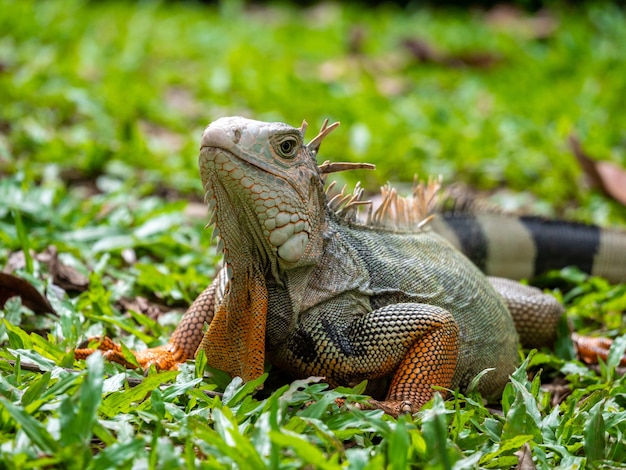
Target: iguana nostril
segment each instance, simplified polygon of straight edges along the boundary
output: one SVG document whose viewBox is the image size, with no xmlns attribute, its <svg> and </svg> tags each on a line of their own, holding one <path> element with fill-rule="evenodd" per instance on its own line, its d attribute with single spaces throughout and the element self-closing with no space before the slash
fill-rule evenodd
<svg viewBox="0 0 626 470">
<path fill-rule="evenodd" d="M 216 147 L 228 150 L 232 149 L 236 144 L 230 135 L 223 128 L 215 126 L 208 126 L 203 133 L 201 141 L 201 148 L 210 147 Z"/>
<path fill-rule="evenodd" d="M 236 128 L 233 133 L 233 142 L 236 144 L 240 141 L 241 137 L 241 130 L 238 128 Z"/>
</svg>

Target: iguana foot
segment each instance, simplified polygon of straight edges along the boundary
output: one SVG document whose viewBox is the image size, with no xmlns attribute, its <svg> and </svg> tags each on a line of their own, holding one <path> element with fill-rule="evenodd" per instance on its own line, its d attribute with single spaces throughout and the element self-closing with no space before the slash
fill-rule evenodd
<svg viewBox="0 0 626 470">
<path fill-rule="evenodd" d="M 159 370 L 169 370 L 176 369 L 179 364 L 194 357 L 197 349 L 204 335 L 203 328 L 205 324 L 210 324 L 213 318 L 215 299 L 218 287 L 225 283 L 225 271 L 220 271 L 214 280 L 196 299 L 187 311 L 167 344 L 162 346 L 151 348 L 133 353 L 139 365 L 145 369 L 153 365 Z M 112 362 L 118 363 L 128 368 L 135 368 L 136 366 L 128 361 L 124 356 L 120 346 L 107 337 L 94 337 L 78 346 L 75 352 L 75 359 L 84 359 L 97 350 L 102 351 L 105 358 Z M 97 349 L 89 348 L 89 343 L 99 342 Z"/>
<path fill-rule="evenodd" d="M 184 362 L 187 358 L 181 350 L 171 343 L 165 345 L 147 349 L 142 351 L 132 351 L 138 364 L 144 369 L 146 369 L 153 365 L 159 370 L 169 370 L 176 369 L 179 363 Z M 102 351 L 104 358 L 108 360 L 122 365 L 127 368 L 134 369 L 136 366 L 127 360 L 124 356 L 120 346 L 107 337 L 94 337 L 81 344 L 75 351 L 75 359 L 84 359 L 98 350 Z M 97 349 L 87 347 L 89 343 L 97 342 L 99 342 Z"/>
<path fill-rule="evenodd" d="M 366 403 L 354 403 L 349 406 L 362 410 L 380 409 L 385 413 L 397 418 L 400 415 L 419 411 L 417 409 L 413 410 L 413 404 L 409 401 L 396 400 L 394 401 L 381 401 L 373 399 L 369 399 Z M 346 400 L 343 398 L 339 398 L 335 400 L 336 405 L 341 408 L 346 405 Z"/>
<path fill-rule="evenodd" d="M 589 364 L 594 364 L 598 362 L 598 358 L 601 358 L 606 361 L 607 360 L 610 348 L 613 342 L 611 339 L 600 337 L 592 337 L 579 335 L 575 333 L 572 333 L 571 338 L 576 348 L 578 354 L 583 361 Z M 620 361 L 620 366 L 626 366 L 626 355 L 623 355 Z"/>
</svg>

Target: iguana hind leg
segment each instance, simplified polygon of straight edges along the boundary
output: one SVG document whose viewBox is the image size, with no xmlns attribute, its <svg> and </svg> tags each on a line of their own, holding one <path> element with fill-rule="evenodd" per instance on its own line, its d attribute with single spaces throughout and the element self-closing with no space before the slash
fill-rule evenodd
<svg viewBox="0 0 626 470">
<path fill-rule="evenodd" d="M 528 348 L 536 348 L 552 344 L 556 337 L 557 324 L 565 311 L 562 305 L 553 297 L 544 293 L 536 287 L 525 285 L 509 279 L 494 277 L 488 277 L 489 281 L 498 293 L 503 297 L 512 317 L 522 345 Z"/>
<path fill-rule="evenodd" d="M 512 280 L 495 277 L 487 277 L 491 284 L 503 297 L 511 314 L 522 345 L 527 348 L 535 348 L 553 344 L 556 337 L 557 324 L 566 309 L 553 297 L 544 293 L 538 288 L 521 284 Z M 609 338 L 583 336 L 573 333 L 571 337 L 579 356 L 587 363 L 597 363 L 599 357 L 606 361 L 612 342 Z M 621 360 L 620 365 L 626 365 L 626 355 Z"/>
<path fill-rule="evenodd" d="M 210 324 L 213 318 L 216 295 L 223 280 L 218 275 L 215 280 L 200 294 L 187 311 L 167 344 L 141 351 L 133 352 L 137 361 L 144 369 L 152 365 L 161 370 L 175 369 L 181 363 L 194 357 L 196 350 L 204 335 L 203 328 L 205 323 Z M 86 342 L 100 341 L 98 348 L 108 360 L 121 364 L 130 368 L 134 367 L 123 357 L 121 347 L 105 336 L 104 338 L 93 338 Z M 75 359 L 84 359 L 96 350 L 82 345 L 75 350 Z"/>
</svg>

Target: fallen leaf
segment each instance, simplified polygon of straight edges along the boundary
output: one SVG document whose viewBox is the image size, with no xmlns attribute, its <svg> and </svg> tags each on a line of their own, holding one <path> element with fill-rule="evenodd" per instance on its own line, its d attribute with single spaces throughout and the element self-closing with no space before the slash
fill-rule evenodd
<svg viewBox="0 0 626 470">
<path fill-rule="evenodd" d="M 626 205 L 626 170 L 611 162 L 592 159 L 587 153 L 585 153 L 579 140 L 573 133 L 569 138 L 569 144 L 583 171 L 590 181 L 593 187 L 600 189 L 608 196 L 619 202 L 623 205 Z"/>
<path fill-rule="evenodd" d="M 182 114 L 187 117 L 193 118 L 202 115 L 202 108 L 199 104 L 199 100 L 192 95 L 189 91 L 181 87 L 172 87 L 167 89 L 165 95 L 165 104 L 172 109 Z"/>
<path fill-rule="evenodd" d="M 564 401 L 567 397 L 571 395 L 572 391 L 569 383 L 562 377 L 557 377 L 549 383 L 543 384 L 541 387 L 542 391 L 549 394 L 551 398 L 550 402 L 552 406 L 556 406 Z"/>
<path fill-rule="evenodd" d="M 34 312 L 39 313 L 56 313 L 47 299 L 33 286 L 26 280 L 11 274 L 0 272 L 0 307 L 4 307 L 4 305 L 9 298 L 17 296 L 21 298 L 23 304 Z"/>
<path fill-rule="evenodd" d="M 603 184 L 603 190 L 609 195 L 622 204 L 626 206 L 626 171 L 614 163 L 606 161 L 598 161 L 596 164 L 596 169 L 602 180 Z"/>
<path fill-rule="evenodd" d="M 348 53 L 355 55 L 359 55 L 363 54 L 364 44 L 367 35 L 366 31 L 363 27 L 357 26 L 353 26 L 349 32 L 348 45 Z"/>
<path fill-rule="evenodd" d="M 56 247 L 51 245 L 44 251 L 40 253 L 36 253 L 31 250 L 31 257 L 46 266 L 54 284 L 66 291 L 82 292 L 88 289 L 89 279 L 79 271 L 72 267 L 66 265 L 59 261 Z M 5 266 L 3 272 L 8 274 L 17 270 L 24 269 L 26 265 L 25 257 L 23 251 L 19 251 L 11 253 Z"/>
<path fill-rule="evenodd" d="M 206 219 L 208 221 L 209 216 L 209 212 L 206 204 L 198 202 L 189 202 L 185 208 L 184 212 L 184 216 L 191 220 L 195 219 L 204 220 Z"/>
<path fill-rule="evenodd" d="M 432 62 L 439 63 L 442 59 L 441 55 L 433 46 L 423 39 L 417 38 L 408 38 L 402 41 L 402 45 L 410 52 L 413 58 L 421 62 Z"/>
<path fill-rule="evenodd" d="M 417 38 L 406 38 L 401 43 L 404 48 L 408 50 L 413 59 L 423 63 L 433 63 L 451 67 L 459 67 L 488 68 L 502 61 L 501 57 L 490 52 L 486 52 L 482 51 L 453 54 L 446 53 L 439 50 L 423 39 Z"/>
<path fill-rule="evenodd" d="M 56 246 L 49 246 L 43 254 L 37 257 L 41 260 L 45 256 L 49 258 L 48 266 L 49 272 L 52 277 L 53 283 L 66 291 L 82 292 L 87 290 L 89 285 L 89 279 L 75 268 L 66 265 L 59 261 Z"/>
<path fill-rule="evenodd" d="M 137 297 L 134 299 L 123 298 L 119 300 L 119 304 L 126 310 L 132 310 L 145 315 L 154 320 L 158 319 L 161 314 L 171 311 L 165 306 L 148 301 L 145 297 Z"/>
<path fill-rule="evenodd" d="M 518 464 L 516 468 L 518 470 L 536 470 L 536 467 L 532 459 L 532 453 L 530 447 L 527 442 L 523 447 L 514 454 L 518 457 Z"/>
<path fill-rule="evenodd" d="M 138 123 L 139 128 L 145 137 L 150 148 L 155 152 L 178 153 L 183 147 L 184 143 L 184 139 L 182 135 L 171 131 L 167 128 L 145 120 L 140 120 Z"/>
<path fill-rule="evenodd" d="M 19 269 L 25 269 L 26 263 L 24 252 L 21 250 L 16 252 L 12 252 L 9 256 L 5 266 L 2 271 L 6 273 L 10 273 L 15 271 Z M 35 257 L 35 253 L 31 249 L 30 253 L 33 258 Z"/>
<path fill-rule="evenodd" d="M 485 14 L 485 21 L 493 28 L 500 31 L 509 32 L 530 39 L 546 39 L 553 36 L 559 26 L 559 22 L 549 10 L 543 9 L 532 15 L 528 15 L 516 6 L 507 4 L 499 4 Z"/>
<path fill-rule="evenodd" d="M 69 168 L 69 167 L 61 170 L 59 175 L 61 179 L 65 183 L 67 187 L 81 188 L 84 193 L 84 197 L 88 198 L 101 193 L 101 192 L 96 183 L 97 178 L 101 175 L 101 171 L 97 170 L 92 171 L 88 171 L 76 168 Z"/>
</svg>

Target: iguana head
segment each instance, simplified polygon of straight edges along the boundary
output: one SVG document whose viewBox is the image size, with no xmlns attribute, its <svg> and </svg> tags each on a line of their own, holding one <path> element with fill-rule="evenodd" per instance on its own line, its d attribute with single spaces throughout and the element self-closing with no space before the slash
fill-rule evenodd
<svg viewBox="0 0 626 470">
<path fill-rule="evenodd" d="M 321 140 L 320 135 L 307 146 L 303 140 L 303 128 L 295 128 L 283 123 L 268 123 L 237 117 L 226 117 L 211 123 L 203 133 L 199 161 L 200 171 L 209 206 L 215 211 L 215 223 L 224 244 L 226 262 L 236 268 L 235 253 L 253 258 L 276 273 L 282 268 L 290 268 L 310 264 L 316 260 L 322 247 L 323 220 L 325 213 L 325 199 L 320 171 L 314 158 Z"/>
</svg>

